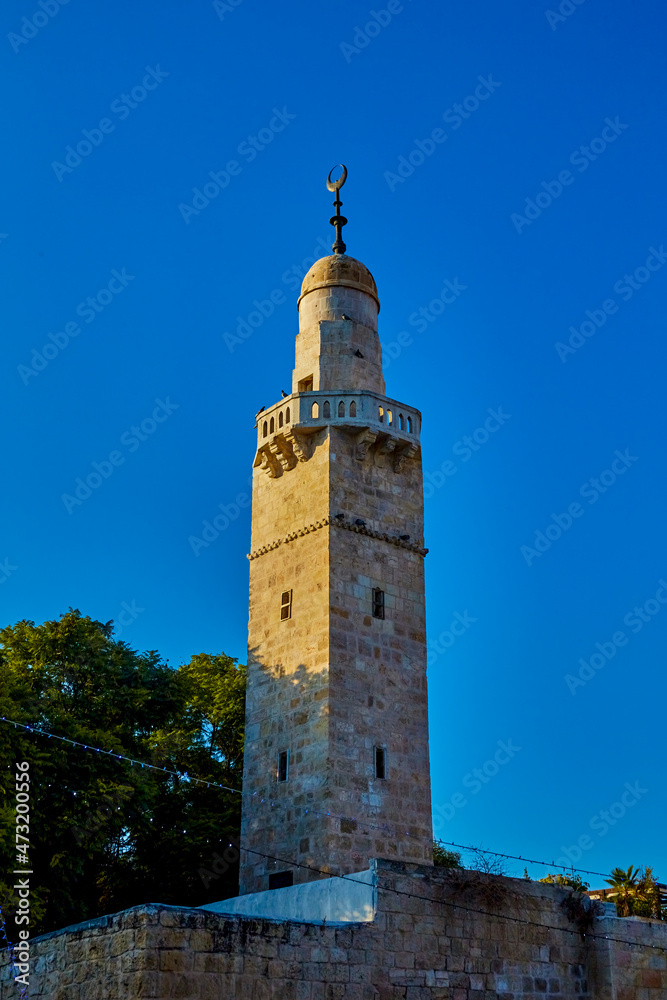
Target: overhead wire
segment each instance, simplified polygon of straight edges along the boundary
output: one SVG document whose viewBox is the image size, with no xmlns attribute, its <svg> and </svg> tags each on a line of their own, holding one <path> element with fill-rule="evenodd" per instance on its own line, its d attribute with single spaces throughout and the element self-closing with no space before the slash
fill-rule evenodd
<svg viewBox="0 0 667 1000">
<path fill-rule="evenodd" d="M 97 752 L 147 768 L 163 772 L 170 775 L 196 783 L 203 784 L 237 794 L 257 796 L 257 792 L 245 792 L 236 788 L 190 775 L 185 769 L 176 771 L 110 751 L 64 737 L 47 731 L 38 727 L 28 725 L 1 717 L 1 721 L 47 737 L 62 741 L 81 748 Z M 488 854 L 511 860 L 518 860 L 528 864 L 535 864 L 546 867 L 560 868 L 564 871 L 593 875 L 606 878 L 608 873 L 555 864 L 553 860 L 549 862 L 530 858 L 520 855 L 512 855 L 490 849 L 444 841 L 438 838 L 438 843 L 463 850 Z M 376 825 L 364 820 L 359 820 L 355 817 L 343 816 L 329 811 L 321 812 L 306 809 L 305 813 L 311 812 L 318 817 L 328 816 L 335 819 L 352 820 L 369 829 L 377 830 L 388 836 L 410 836 L 409 832 L 401 833 L 387 829 L 386 825 Z"/>
<path fill-rule="evenodd" d="M 667 953 L 667 948 L 642 942 L 636 942 L 604 934 L 584 933 L 578 930 L 546 924 L 500 913 L 494 913 L 447 900 L 440 900 L 403 890 L 379 886 L 379 890 L 428 902 L 432 904 L 442 905 L 472 913 L 510 922 L 539 927 L 548 930 L 577 934 L 584 937 L 602 939 L 637 947 L 647 947 Z M 239 794 L 244 794 L 240 790 L 191 775 L 186 771 L 175 771 L 145 762 L 111 751 L 105 750 L 48 732 L 38 727 L 31 726 L 1 717 L 1 721 L 37 734 L 63 741 L 80 748 L 105 754 L 115 758 L 163 772 L 180 778 Z M 335 878 L 368 886 L 368 883 L 347 875 L 342 875 L 319 868 L 244 847 L 239 847 L 241 851 L 269 860 L 331 878 Z M 554 864 L 506 854 L 485 849 L 471 847 L 449 842 L 449 846 L 459 847 L 463 849 L 547 866 L 562 867 Z M 601 873 L 566 867 L 566 871 L 580 871 L 588 874 L 603 875 Z M 334 813 L 314 813 L 318 816 L 330 816 L 338 818 Z M 384 827 L 374 828 L 389 833 Z"/>
</svg>

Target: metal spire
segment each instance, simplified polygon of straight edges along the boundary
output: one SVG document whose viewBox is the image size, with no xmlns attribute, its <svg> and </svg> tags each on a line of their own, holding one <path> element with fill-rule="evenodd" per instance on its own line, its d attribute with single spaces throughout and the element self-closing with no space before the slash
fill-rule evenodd
<svg viewBox="0 0 667 1000">
<path fill-rule="evenodd" d="M 342 227 L 347 223 L 347 219 L 339 213 L 342 202 L 339 197 L 339 192 L 346 180 L 347 176 L 347 169 L 345 165 L 339 164 L 330 171 L 327 181 L 327 189 L 332 192 L 335 192 L 336 197 L 333 203 L 336 209 L 336 215 L 330 218 L 330 224 L 334 226 L 336 230 L 336 239 L 332 246 L 333 254 L 344 254 L 346 250 L 346 245 L 343 241 L 342 236 Z M 331 181 L 331 175 L 338 166 L 342 167 L 342 174 L 337 180 Z"/>
</svg>

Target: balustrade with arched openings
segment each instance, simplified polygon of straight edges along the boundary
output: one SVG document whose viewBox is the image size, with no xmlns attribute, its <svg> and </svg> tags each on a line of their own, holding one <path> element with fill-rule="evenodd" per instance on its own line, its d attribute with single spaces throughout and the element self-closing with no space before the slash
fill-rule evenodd
<svg viewBox="0 0 667 1000">
<path fill-rule="evenodd" d="M 303 400 L 301 405 L 297 399 L 297 410 L 295 417 L 297 424 L 302 420 L 323 420 L 328 421 L 336 418 L 344 421 L 348 419 L 356 420 L 358 416 L 365 421 L 372 420 L 372 414 L 364 410 L 364 401 L 348 398 L 318 399 L 310 401 Z M 405 432 L 409 434 L 418 433 L 417 418 L 391 409 L 381 404 L 377 398 L 370 405 L 377 408 L 377 423 L 385 425 L 393 431 Z M 259 424 L 261 437 L 273 436 L 276 432 L 284 433 L 291 421 L 291 406 L 275 410 L 272 416 L 268 417 Z"/>
</svg>

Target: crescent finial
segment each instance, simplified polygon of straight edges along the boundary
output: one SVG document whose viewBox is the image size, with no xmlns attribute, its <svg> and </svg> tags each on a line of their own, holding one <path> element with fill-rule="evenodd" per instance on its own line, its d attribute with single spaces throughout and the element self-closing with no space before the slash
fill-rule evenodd
<svg viewBox="0 0 667 1000">
<path fill-rule="evenodd" d="M 337 164 L 330 172 L 327 181 L 327 189 L 332 192 L 337 191 L 344 185 L 347 177 L 347 167 L 343 164 Z M 339 165 L 342 169 L 342 173 L 339 179 L 332 181 L 331 176 L 334 171 Z"/>
<path fill-rule="evenodd" d="M 347 223 L 347 219 L 341 215 L 340 210 L 342 203 L 340 199 L 340 190 L 347 178 L 347 167 L 343 164 L 337 164 L 329 173 L 327 180 L 327 186 L 328 190 L 335 193 L 335 199 L 333 203 L 336 209 L 336 215 L 330 219 L 330 223 L 335 227 L 336 233 L 336 239 L 332 247 L 334 254 L 345 254 L 346 246 L 342 238 L 342 227 Z M 342 174 L 338 179 L 332 181 L 331 176 L 339 165 L 342 169 Z"/>
</svg>

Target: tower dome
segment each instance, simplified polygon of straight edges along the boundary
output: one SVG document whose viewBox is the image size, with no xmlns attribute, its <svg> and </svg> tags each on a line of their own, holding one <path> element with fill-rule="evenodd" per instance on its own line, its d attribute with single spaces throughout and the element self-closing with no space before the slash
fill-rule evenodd
<svg viewBox="0 0 667 1000">
<path fill-rule="evenodd" d="M 378 312 L 380 307 L 376 284 L 372 274 L 364 264 L 354 258 L 344 254 L 335 254 L 322 258 L 315 262 L 305 276 L 302 283 L 301 292 L 298 303 L 309 293 L 317 289 L 332 287 L 346 287 L 359 290 L 371 296 L 377 304 Z"/>
<path fill-rule="evenodd" d="M 340 190 L 347 176 L 347 168 L 341 164 L 342 176 L 333 182 L 331 171 L 326 187 L 336 195 L 334 202 L 336 213 L 330 220 L 336 231 L 336 239 L 332 247 L 333 253 L 316 261 L 304 277 L 298 302 L 299 330 L 296 340 L 295 365 L 293 376 L 293 392 L 316 392 L 322 390 L 357 390 L 385 394 L 385 385 L 382 369 L 382 354 L 378 331 L 378 315 L 380 306 L 375 279 L 364 264 L 346 254 L 346 245 L 342 239 L 342 228 L 348 221 L 340 212 L 341 205 Z"/>
</svg>

